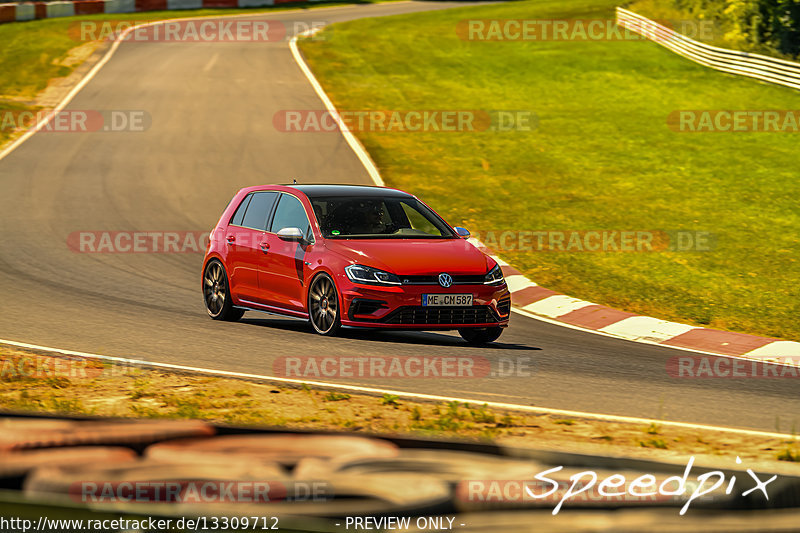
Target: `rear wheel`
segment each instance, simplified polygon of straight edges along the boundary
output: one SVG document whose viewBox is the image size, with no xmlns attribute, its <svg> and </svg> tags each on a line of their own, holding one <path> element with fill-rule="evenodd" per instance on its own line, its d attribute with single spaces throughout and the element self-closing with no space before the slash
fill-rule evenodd
<svg viewBox="0 0 800 533">
<path fill-rule="evenodd" d="M 245 314 L 243 310 L 234 308 L 232 302 L 227 275 L 223 266 L 218 260 L 211 260 L 206 266 L 203 278 L 203 291 L 205 306 L 208 313 L 211 318 L 216 320 L 235 321 L 241 318 Z"/>
<path fill-rule="evenodd" d="M 462 328 L 457 331 L 467 343 L 478 345 L 485 344 L 495 341 L 502 334 L 503 328 L 499 327 L 490 327 L 488 328 Z"/>
<path fill-rule="evenodd" d="M 310 321 L 315 331 L 322 335 L 331 336 L 336 334 L 341 325 L 339 300 L 337 290 L 331 277 L 326 274 L 319 274 L 313 281 L 309 290 L 308 297 L 308 309 Z"/>
</svg>

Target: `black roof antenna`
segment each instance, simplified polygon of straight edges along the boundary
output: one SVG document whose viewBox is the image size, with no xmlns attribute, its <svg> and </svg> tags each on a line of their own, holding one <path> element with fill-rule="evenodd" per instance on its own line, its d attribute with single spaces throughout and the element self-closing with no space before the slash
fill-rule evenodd
<svg viewBox="0 0 800 533">
<path fill-rule="evenodd" d="M 293 184 L 297 184 L 297 179 L 293 179 Z"/>
</svg>

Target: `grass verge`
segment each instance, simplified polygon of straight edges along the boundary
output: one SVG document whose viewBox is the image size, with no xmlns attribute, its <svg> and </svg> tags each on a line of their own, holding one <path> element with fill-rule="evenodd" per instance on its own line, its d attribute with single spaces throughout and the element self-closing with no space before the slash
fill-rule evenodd
<svg viewBox="0 0 800 533">
<path fill-rule="evenodd" d="M 567 418 L 490 409 L 485 405 L 453 402 L 440 404 L 405 400 L 392 395 L 379 396 L 239 380 L 142 369 L 79 359 L 56 357 L 0 346 L 0 410 L 44 412 L 120 417 L 201 419 L 226 424 L 282 427 L 489 441 L 512 446 L 659 459 L 679 458 L 686 455 L 732 461 L 737 455 L 747 462 L 774 463 L 772 467 L 790 468 L 787 463 L 800 461 L 799 441 L 677 428 L 655 424 L 648 426 L 583 418 Z"/>
<path fill-rule="evenodd" d="M 796 135 L 785 133 L 680 133 L 668 128 L 667 117 L 675 110 L 797 110 L 800 100 L 798 92 L 724 74 L 699 66 L 647 41 L 465 41 L 455 32 L 463 19 L 614 19 L 615 0 L 526 1 L 338 23 L 324 41 L 304 41 L 300 46 L 315 73 L 339 110 L 532 110 L 539 118 L 535 131 L 398 133 L 362 131 L 356 134 L 377 163 L 387 184 L 417 193 L 452 222 L 484 235 L 489 230 L 649 230 L 709 232 L 715 242 L 711 251 L 669 252 L 543 252 L 498 248 L 504 258 L 541 285 L 586 300 L 641 314 L 714 328 L 799 340 L 800 266 L 796 253 L 800 239 L 800 212 L 797 208 Z"/>
</svg>

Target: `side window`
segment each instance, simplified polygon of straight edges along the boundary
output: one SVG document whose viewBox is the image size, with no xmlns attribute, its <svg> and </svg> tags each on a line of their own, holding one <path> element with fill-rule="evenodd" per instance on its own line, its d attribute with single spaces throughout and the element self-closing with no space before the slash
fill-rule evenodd
<svg viewBox="0 0 800 533">
<path fill-rule="evenodd" d="M 244 216 L 247 207 L 251 200 L 253 195 L 249 193 L 242 201 L 231 219 L 230 224 L 241 226 Z"/>
<path fill-rule="evenodd" d="M 258 192 L 252 193 L 252 197 L 244 215 L 241 225 L 245 227 L 263 231 L 266 229 L 267 221 L 278 194 L 277 192 Z"/>
<path fill-rule="evenodd" d="M 281 229 L 289 227 L 296 227 L 300 229 L 306 237 L 310 238 L 311 234 L 310 225 L 304 208 L 302 204 L 296 197 L 286 194 L 282 194 L 275 212 L 272 222 L 270 231 L 276 233 Z"/>
</svg>

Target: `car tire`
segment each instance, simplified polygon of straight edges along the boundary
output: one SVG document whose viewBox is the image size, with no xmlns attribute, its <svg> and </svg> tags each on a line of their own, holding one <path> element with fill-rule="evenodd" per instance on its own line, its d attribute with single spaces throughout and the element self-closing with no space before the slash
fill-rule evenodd
<svg viewBox="0 0 800 533">
<path fill-rule="evenodd" d="M 233 306 L 227 274 L 221 262 L 217 260 L 211 260 L 207 264 L 204 270 L 203 281 L 203 292 L 205 308 L 210 317 L 215 320 L 236 321 L 240 319 L 244 314 L 244 310 L 235 308 Z"/>
<path fill-rule="evenodd" d="M 490 343 L 499 338 L 503 331 L 503 328 L 499 327 L 491 327 L 487 328 L 465 328 L 457 329 L 462 338 L 470 344 L 479 345 Z"/>
<path fill-rule="evenodd" d="M 310 321 L 313 328 L 318 334 L 325 336 L 332 336 L 336 334 L 341 326 L 341 308 L 337 290 L 334 281 L 329 275 L 322 273 L 314 278 L 309 288 L 307 300 L 307 307 Z"/>
</svg>

